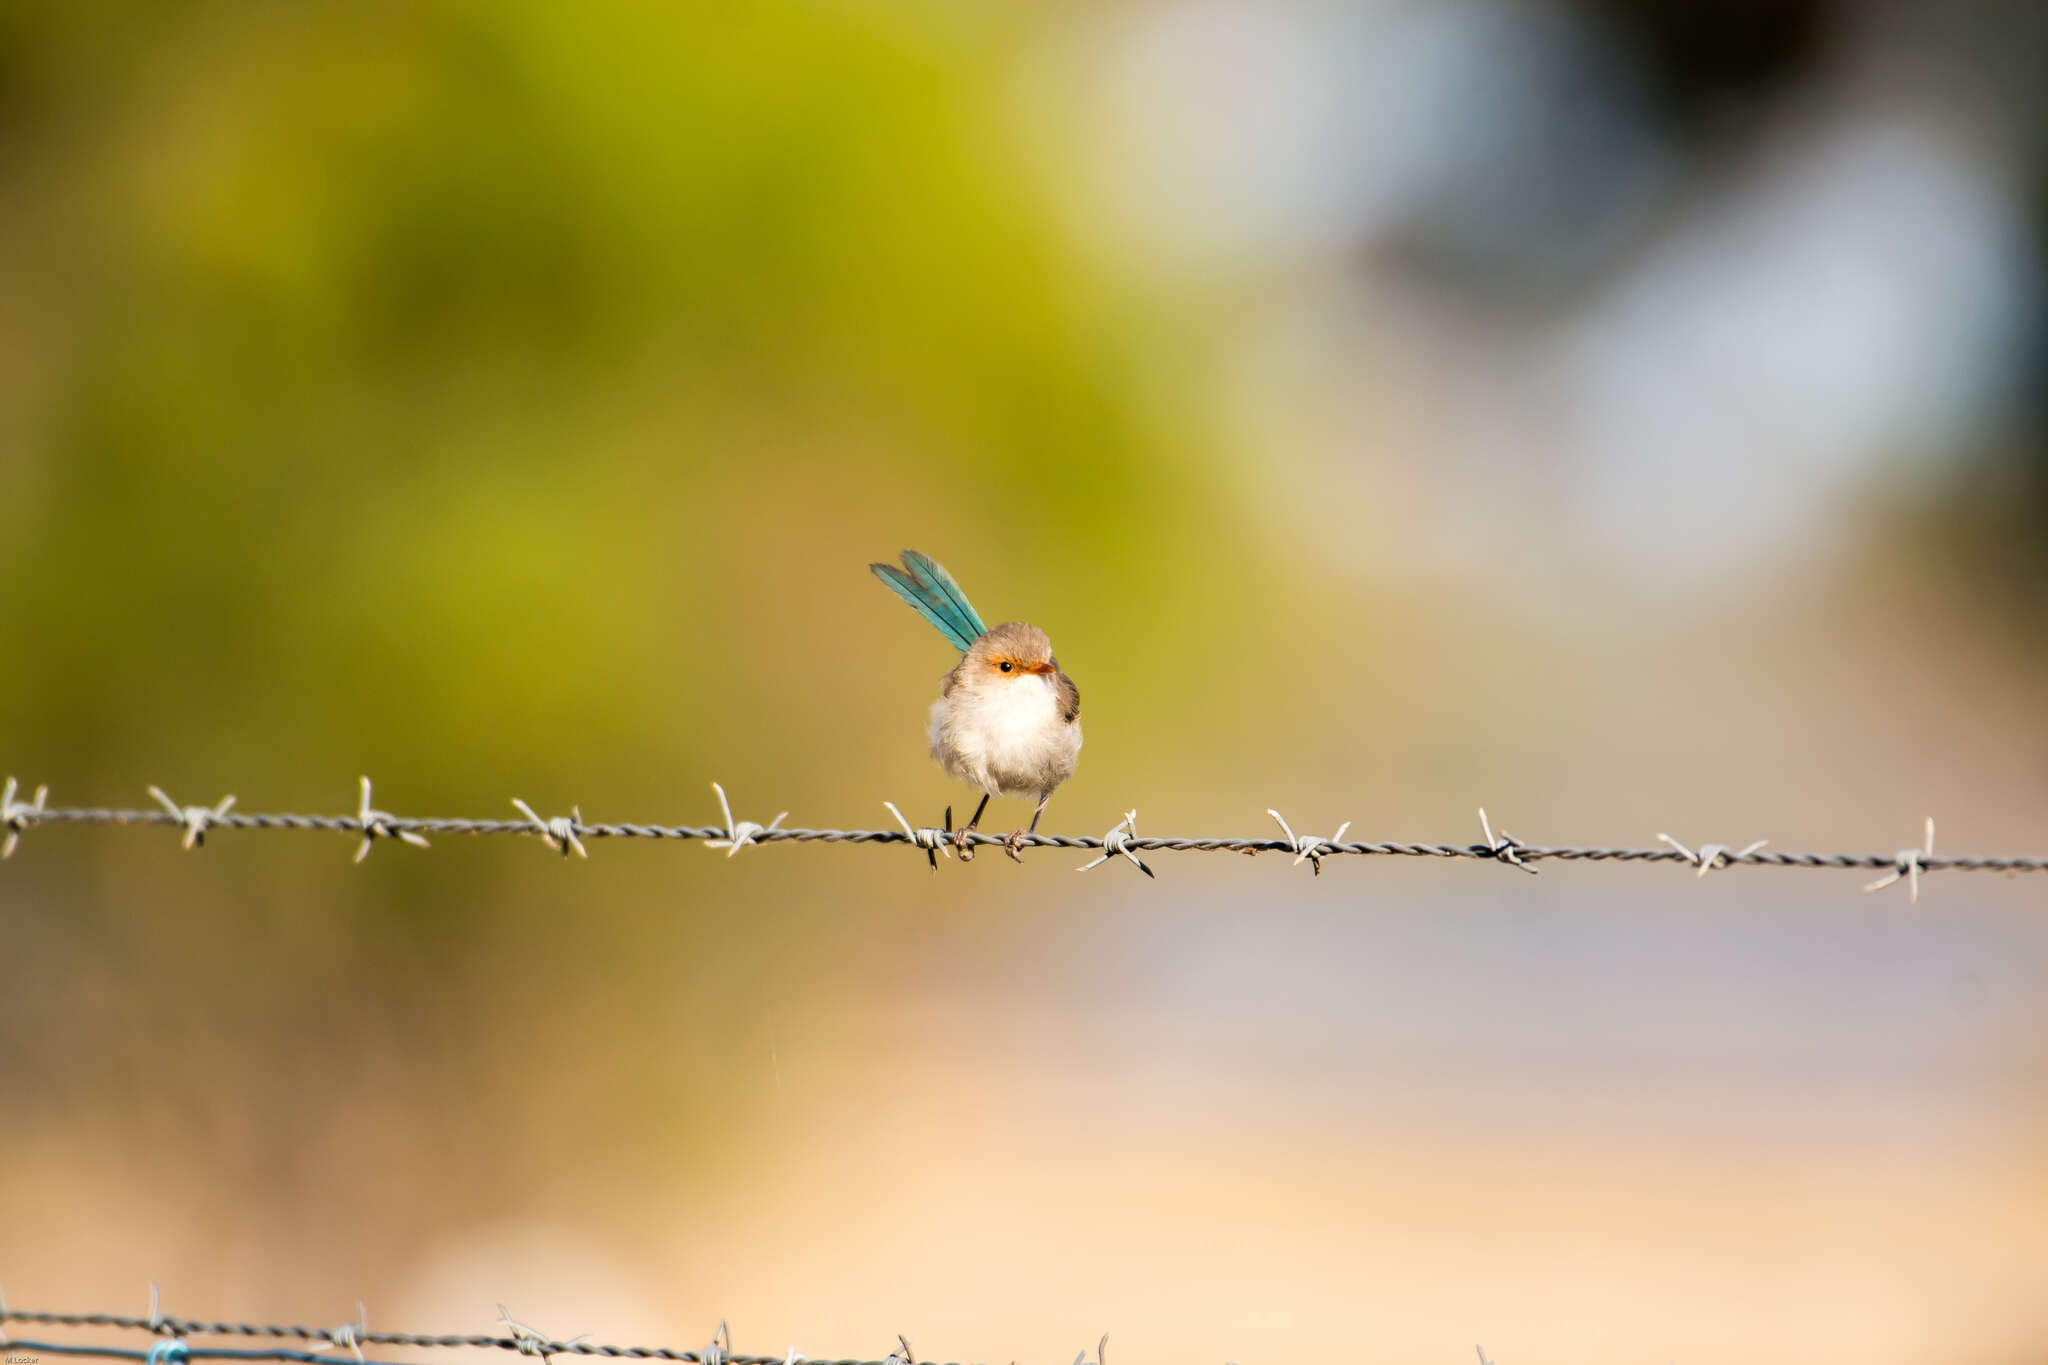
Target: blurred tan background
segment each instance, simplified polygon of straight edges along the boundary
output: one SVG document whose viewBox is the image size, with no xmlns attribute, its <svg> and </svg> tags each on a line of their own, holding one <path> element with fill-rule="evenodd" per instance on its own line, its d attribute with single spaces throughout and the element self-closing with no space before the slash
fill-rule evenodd
<svg viewBox="0 0 2048 1365">
<path fill-rule="evenodd" d="M 1047 829 L 1258 834 L 1275 805 L 1301 830 L 1476 841 L 1478 806 L 1530 842 L 1705 842 L 1888 852 L 1938 816 L 1943 851 L 2048 852 L 2048 430 L 2042 333 L 2048 34 L 2026 3 L 1379 2 L 1353 5 L 0 5 L 0 768 L 72 805 L 239 797 L 245 809 L 350 811 L 361 772 L 400 814 L 508 816 L 510 796 L 596 820 L 715 823 L 714 777 L 745 817 L 864 828 L 966 802 L 923 756 L 921 719 L 948 653 L 862 566 L 911 544 L 948 563 L 986 616 L 1043 624 L 1084 693 L 1089 746 Z M 2048 882 L 1956 875 L 1864 897 L 1859 874 L 1338 861 L 1160 855 L 1157 881 L 1048 852 L 939 868 L 903 849 L 602 844 L 566 864 L 531 844 L 449 838 L 352 863 L 341 837 L 220 834 L 189 856 L 168 831 L 34 829 L 0 872 L 0 1284 L 14 1305 L 140 1312 L 152 1278 L 175 1314 L 262 1319 L 476 1332 L 500 1304 L 556 1335 L 694 1346 L 727 1316 L 741 1350 L 880 1357 L 903 1330 L 933 1359 L 1061 1361 L 1108 1329 L 1119 1365 L 1310 1360 L 1685 1361 L 2033 1362 L 2048 1354 Z"/>
</svg>

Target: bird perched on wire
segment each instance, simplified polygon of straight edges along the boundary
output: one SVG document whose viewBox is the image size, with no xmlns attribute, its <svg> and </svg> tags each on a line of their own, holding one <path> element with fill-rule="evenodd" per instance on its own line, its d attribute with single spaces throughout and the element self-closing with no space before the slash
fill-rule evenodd
<svg viewBox="0 0 2048 1365">
<path fill-rule="evenodd" d="M 964 861 L 973 855 L 967 836 L 974 832 L 991 796 L 1036 796 L 1037 802 L 1028 830 L 1012 831 L 1004 849 L 1016 861 L 1023 836 L 1034 832 L 1052 793 L 1073 774 L 1082 742 L 1079 689 L 1060 669 L 1045 632 L 1019 620 L 987 628 L 946 569 L 919 551 L 905 550 L 899 567 L 883 563 L 870 564 L 871 572 L 935 626 L 963 657 L 945 677 L 929 712 L 928 733 L 932 755 L 949 774 L 983 791 L 974 815 L 955 837 Z"/>
</svg>

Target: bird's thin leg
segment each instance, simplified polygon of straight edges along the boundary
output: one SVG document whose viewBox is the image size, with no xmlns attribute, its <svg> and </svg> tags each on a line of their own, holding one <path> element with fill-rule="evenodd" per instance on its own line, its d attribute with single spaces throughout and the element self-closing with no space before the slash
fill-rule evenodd
<svg viewBox="0 0 2048 1365">
<path fill-rule="evenodd" d="M 955 835 L 955 841 L 962 861 L 971 861 L 974 855 L 974 849 L 968 840 L 970 835 L 975 832 L 980 818 L 985 810 L 990 798 L 989 793 L 984 793 L 972 817 Z"/>
<path fill-rule="evenodd" d="M 1052 793 L 1048 791 L 1041 794 L 1029 826 L 1028 830 L 1012 831 L 1005 841 L 1005 851 L 1012 860 L 1021 863 L 1019 849 L 1026 834 L 1035 834 L 1037 826 Z"/>
</svg>

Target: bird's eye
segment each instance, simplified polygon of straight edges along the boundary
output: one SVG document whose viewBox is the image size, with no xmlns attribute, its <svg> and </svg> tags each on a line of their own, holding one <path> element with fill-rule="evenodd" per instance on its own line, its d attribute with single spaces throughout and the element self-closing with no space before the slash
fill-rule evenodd
<svg viewBox="0 0 2048 1365">
<path fill-rule="evenodd" d="M 1008 673 L 1013 670 L 1013 665 L 1011 661 L 1005 660 L 999 664 L 1001 671 Z"/>
</svg>

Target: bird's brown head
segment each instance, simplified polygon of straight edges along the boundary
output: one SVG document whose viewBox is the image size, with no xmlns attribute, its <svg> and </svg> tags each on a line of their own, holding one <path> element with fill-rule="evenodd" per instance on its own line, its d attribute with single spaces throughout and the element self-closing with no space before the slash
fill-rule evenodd
<svg viewBox="0 0 2048 1365">
<path fill-rule="evenodd" d="M 1023 622 L 1007 622 L 990 628 L 974 644 L 965 657 L 962 671 L 978 681 L 999 682 L 1054 674 L 1059 670 L 1049 639 L 1041 629 Z"/>
</svg>

